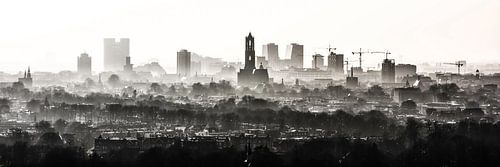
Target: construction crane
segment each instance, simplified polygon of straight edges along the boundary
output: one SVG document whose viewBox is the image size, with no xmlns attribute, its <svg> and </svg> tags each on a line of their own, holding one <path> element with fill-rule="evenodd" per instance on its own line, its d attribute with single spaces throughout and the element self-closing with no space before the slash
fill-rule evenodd
<svg viewBox="0 0 500 167">
<path fill-rule="evenodd" d="M 373 52 L 369 52 L 372 54 L 376 53 L 379 54 L 385 54 L 385 59 L 388 59 L 388 55 L 391 54 L 389 51 L 381 52 L 383 51 L 375 51 Z"/>
<path fill-rule="evenodd" d="M 349 62 L 356 62 L 354 61 L 349 61 L 347 57 L 345 61 L 344 60 L 346 67 L 346 71 L 349 70 Z"/>
<path fill-rule="evenodd" d="M 329 54 L 335 51 L 337 48 L 332 48 L 330 44 L 329 43 L 328 47 L 324 48 L 325 47 L 319 47 L 316 49 L 327 49 L 328 50 L 328 54 Z"/>
<path fill-rule="evenodd" d="M 463 65 L 464 67 L 464 63 L 460 62 L 462 61 L 458 61 L 454 63 L 444 63 L 442 64 L 453 65 L 457 66 L 459 76 L 460 74 L 460 70 Z"/>
<path fill-rule="evenodd" d="M 362 54 L 369 53 L 371 52 L 362 51 L 362 47 L 361 49 L 360 47 L 359 52 L 352 52 L 353 55 L 359 54 L 359 66 L 361 69 L 362 65 Z"/>
</svg>

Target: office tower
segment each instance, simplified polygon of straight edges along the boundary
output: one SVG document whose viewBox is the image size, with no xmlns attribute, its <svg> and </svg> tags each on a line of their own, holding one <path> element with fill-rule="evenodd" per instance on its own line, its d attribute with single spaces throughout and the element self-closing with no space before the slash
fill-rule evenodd
<svg viewBox="0 0 500 167">
<path fill-rule="evenodd" d="M 190 73 L 191 67 L 191 53 L 186 50 L 187 49 L 183 49 L 178 52 L 177 53 L 177 74 L 181 76 L 185 76 L 187 77 L 191 76 L 191 71 Z"/>
<path fill-rule="evenodd" d="M 328 57 L 328 69 L 329 71 L 333 71 L 336 74 L 344 74 L 344 55 L 342 54 L 338 54 L 331 52 L 329 56 Z"/>
<path fill-rule="evenodd" d="M 81 75 L 87 75 L 85 76 L 91 75 L 91 57 L 86 53 L 82 53 L 77 59 L 77 73 Z"/>
<path fill-rule="evenodd" d="M 23 85 L 27 88 L 31 88 L 32 86 L 33 80 L 31 74 L 30 67 L 28 67 L 27 73 L 25 70 L 24 75 L 22 78 L 18 78 L 18 82 L 23 83 Z"/>
<path fill-rule="evenodd" d="M 123 70 L 126 72 L 132 72 L 133 70 L 133 64 L 131 64 L 131 61 L 129 56 L 127 56 L 126 59 L 126 63 L 123 67 Z"/>
<path fill-rule="evenodd" d="M 248 86 L 254 86 L 257 84 L 264 83 L 268 83 L 269 81 L 269 77 L 267 69 L 266 70 L 262 64 L 260 64 L 258 69 L 255 69 L 255 58 L 254 41 L 254 37 L 253 37 L 250 32 L 249 34 L 245 39 L 245 64 L 244 69 L 240 69 L 240 70 L 237 75 L 237 81 L 239 85 Z"/>
<path fill-rule="evenodd" d="M 401 78 L 408 76 L 412 76 L 416 75 L 417 68 L 416 65 L 408 64 L 397 64 L 395 67 L 395 75 L 398 80 Z"/>
<path fill-rule="evenodd" d="M 382 83 L 394 83 L 395 81 L 395 64 L 394 60 L 386 59 L 384 59 L 382 65 L 381 76 L 382 74 Z"/>
<path fill-rule="evenodd" d="M 324 59 L 322 55 L 320 54 L 315 54 L 314 56 L 313 54 L 312 67 L 312 68 L 317 69 L 322 69 L 324 66 Z"/>
<path fill-rule="evenodd" d="M 337 54 L 333 52 L 330 52 L 329 56 L 328 54 L 328 68 L 327 66 L 328 71 L 331 71 L 335 73 L 336 74 L 343 74 L 344 72 L 344 55 L 342 54 Z"/>
<path fill-rule="evenodd" d="M 281 66 L 278 49 L 278 45 L 277 45 L 273 43 L 268 43 L 270 44 L 263 45 L 263 51 L 262 56 L 266 57 L 268 61 L 268 67 L 270 67 L 276 70 L 278 70 L 282 68 Z"/>
<path fill-rule="evenodd" d="M 287 53 L 286 51 L 287 56 L 289 56 L 291 60 L 291 62 L 290 66 L 297 68 L 303 68 L 303 56 L 304 54 L 303 45 L 295 44 L 297 43 L 293 43 L 287 46 Z"/>
<path fill-rule="evenodd" d="M 118 40 L 114 38 L 105 38 L 104 41 L 104 70 L 107 71 L 119 71 L 123 69 L 123 68 L 126 63 L 126 59 L 129 55 L 130 40 L 127 38 L 122 38 Z"/>
<path fill-rule="evenodd" d="M 330 52 L 330 53 L 327 57 L 327 69 L 328 71 L 332 71 L 333 72 L 335 68 L 335 60 L 336 56 L 335 58 L 336 54 L 334 52 Z"/>
</svg>

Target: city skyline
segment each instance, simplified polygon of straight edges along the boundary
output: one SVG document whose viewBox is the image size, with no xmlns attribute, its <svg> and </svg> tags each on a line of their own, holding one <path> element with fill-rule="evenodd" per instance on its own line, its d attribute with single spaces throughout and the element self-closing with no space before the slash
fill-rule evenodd
<svg viewBox="0 0 500 167">
<path fill-rule="evenodd" d="M 255 167 L 408 166 L 500 166 L 500 58 L 500 1 L 496 0 L 376 0 L 167 0 L 92 0 L 82 1 L 46 0 L 7 1 L 0 6 L 0 116 L 0 167 L 77 166 L 81 167 L 134 166 L 232 167 L 249 166 Z"/>
<path fill-rule="evenodd" d="M 102 39 L 110 37 L 131 39 L 130 55 L 136 64 L 144 64 L 156 59 L 170 73 L 175 73 L 175 55 L 178 50 L 184 48 L 201 55 L 242 62 L 241 35 L 251 31 L 260 39 L 256 44 L 257 56 L 261 56 L 262 45 L 275 42 L 279 47 L 280 58 L 284 58 L 286 45 L 293 43 L 304 45 L 304 62 L 311 62 L 313 54 L 319 53 L 327 57 L 325 48 L 330 44 L 350 59 L 355 57 L 349 53 L 361 47 L 376 50 L 390 50 L 397 63 L 422 63 L 426 61 L 449 62 L 463 59 L 471 63 L 495 63 L 499 50 L 500 39 L 496 37 L 500 24 L 496 18 L 500 13 L 496 9 L 500 3 L 495 1 L 439 1 L 400 2 L 387 0 L 375 2 L 364 1 L 348 2 L 342 1 L 326 2 L 316 1 L 312 3 L 289 1 L 271 1 L 266 3 L 259 1 L 240 3 L 224 1 L 206 2 L 153 2 L 125 1 L 121 3 L 104 2 L 72 3 L 54 1 L 28 2 L 31 6 L 19 11 L 12 11 L 27 2 L 10 2 L 2 7 L 2 19 L 7 26 L 0 32 L 3 37 L 0 41 L 2 47 L 0 54 L 5 55 L 0 71 L 15 73 L 30 65 L 37 71 L 48 71 L 53 72 L 65 70 L 75 71 L 76 63 L 73 58 L 86 51 L 94 60 L 95 71 L 103 71 Z M 369 56 L 365 59 L 375 67 L 383 57 Z M 169 26 L 177 21 L 186 25 L 181 28 Z M 43 9 L 53 9 L 49 6 L 63 6 L 50 12 L 42 12 Z M 38 15 L 20 13 L 26 10 L 31 10 Z M 217 43 L 211 44 L 212 39 L 220 39 Z M 19 19 L 10 18 L 13 14 L 19 16 Z M 305 67 L 311 67 L 310 63 L 305 63 Z M 356 4 L 367 4 L 360 7 Z M 303 8 L 304 12 L 296 12 Z M 432 59 L 437 56 L 440 60 Z M 26 60 L 20 63 L 19 59 Z M 47 59 L 53 62 L 42 61 Z"/>
</svg>

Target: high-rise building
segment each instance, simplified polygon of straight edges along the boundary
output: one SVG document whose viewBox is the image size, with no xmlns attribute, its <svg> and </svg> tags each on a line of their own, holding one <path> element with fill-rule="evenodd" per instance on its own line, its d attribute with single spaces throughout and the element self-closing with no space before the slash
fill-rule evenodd
<svg viewBox="0 0 500 167">
<path fill-rule="evenodd" d="M 264 68 L 262 64 L 260 64 L 258 69 L 255 69 L 255 58 L 254 37 L 253 37 L 250 32 L 249 34 L 245 39 L 245 64 L 244 69 L 240 69 L 240 70 L 237 74 L 237 81 L 239 85 L 250 86 L 252 86 L 256 84 L 264 83 L 268 83 L 269 81 L 269 77 L 267 69 Z"/>
<path fill-rule="evenodd" d="M 191 53 L 186 50 L 187 49 L 183 49 L 178 52 L 177 53 L 177 74 L 181 76 L 185 76 L 187 77 L 191 76 Z"/>
<path fill-rule="evenodd" d="M 334 71 L 335 67 L 335 54 L 334 52 L 330 52 L 330 53 L 327 57 L 327 70 L 330 71 Z"/>
<path fill-rule="evenodd" d="M 322 57 L 325 57 L 320 54 L 316 54 L 311 57 L 313 57 L 312 64 L 312 68 L 317 69 L 322 69 L 324 66 L 324 58 Z"/>
<path fill-rule="evenodd" d="M 266 57 L 268 61 L 268 67 L 270 67 L 276 70 L 278 70 L 282 68 L 281 66 L 278 49 L 278 45 L 277 45 L 273 43 L 268 43 L 270 44 L 263 45 L 263 51 L 262 56 Z"/>
<path fill-rule="evenodd" d="M 123 66 L 123 70 L 126 72 L 132 72 L 133 70 L 133 64 L 131 64 L 131 60 L 130 56 L 127 56 L 126 59 L 126 64 Z"/>
<path fill-rule="evenodd" d="M 344 74 L 344 54 L 336 54 L 332 52 L 333 53 L 332 58 L 333 56 L 332 60 L 333 59 L 332 61 L 333 65 L 333 72 L 339 74 Z M 328 58 L 330 58 L 329 56 Z"/>
<path fill-rule="evenodd" d="M 104 70 L 107 71 L 119 71 L 123 69 L 123 68 L 126 63 L 126 57 L 129 57 L 129 53 L 130 41 L 128 38 L 122 38 L 118 40 L 114 38 L 105 38 L 104 41 Z"/>
<path fill-rule="evenodd" d="M 291 62 L 290 66 L 297 68 L 303 68 L 303 56 L 304 54 L 303 45 L 295 44 L 297 43 L 293 43 L 287 46 L 287 51 L 286 53 L 287 57 L 289 56 L 291 60 Z"/>
<path fill-rule="evenodd" d="M 382 74 L 382 83 L 394 83 L 395 81 L 395 64 L 394 60 L 388 59 L 384 59 L 382 65 L 381 76 Z"/>
<path fill-rule="evenodd" d="M 81 75 L 91 75 L 91 65 L 92 67 L 91 61 L 91 57 L 86 53 L 82 53 L 77 59 L 77 73 Z"/>
</svg>

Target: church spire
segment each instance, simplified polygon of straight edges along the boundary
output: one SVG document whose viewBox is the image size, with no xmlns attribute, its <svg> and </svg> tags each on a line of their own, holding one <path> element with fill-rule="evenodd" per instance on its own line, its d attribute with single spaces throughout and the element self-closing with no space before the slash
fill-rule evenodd
<svg viewBox="0 0 500 167">
<path fill-rule="evenodd" d="M 249 34 L 245 39 L 245 69 L 255 69 L 255 56 L 254 37 L 253 37 L 250 32 Z"/>
<path fill-rule="evenodd" d="M 31 78 L 30 66 L 28 66 L 28 72 L 26 77 L 29 78 Z"/>
</svg>

